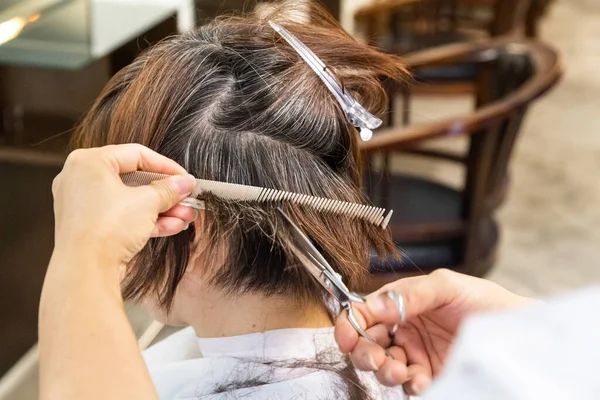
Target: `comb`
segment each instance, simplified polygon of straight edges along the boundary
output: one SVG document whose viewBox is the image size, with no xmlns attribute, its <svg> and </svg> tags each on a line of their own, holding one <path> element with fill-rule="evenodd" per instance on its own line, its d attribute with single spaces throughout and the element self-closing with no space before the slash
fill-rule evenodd
<svg viewBox="0 0 600 400">
<path fill-rule="evenodd" d="M 287 201 L 293 203 L 312 208 L 318 211 L 347 216 L 352 219 L 362 219 L 385 229 L 389 223 L 393 210 L 387 211 L 383 208 L 301 194 L 285 191 L 254 186 L 207 180 L 197 179 L 197 183 L 195 188 L 188 198 L 181 203 L 198 209 L 204 208 L 204 203 L 197 198 L 203 193 L 207 192 L 225 200 L 242 201 L 252 201 L 268 203 L 274 203 Z M 168 178 L 169 175 L 137 171 L 119 175 L 124 184 L 131 187 L 147 185 L 154 181 Z"/>
</svg>

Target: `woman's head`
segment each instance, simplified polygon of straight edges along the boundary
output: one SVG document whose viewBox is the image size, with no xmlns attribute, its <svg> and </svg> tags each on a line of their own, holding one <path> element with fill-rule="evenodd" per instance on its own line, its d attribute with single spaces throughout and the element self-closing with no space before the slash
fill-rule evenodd
<svg viewBox="0 0 600 400">
<path fill-rule="evenodd" d="M 387 102 L 380 83 L 382 78 L 403 78 L 404 69 L 396 57 L 381 54 L 354 41 L 332 21 L 314 13 L 311 26 L 295 23 L 278 12 L 264 18 L 254 15 L 219 19 L 194 31 L 164 41 L 143 54 L 111 80 L 79 127 L 73 143 L 80 148 L 130 142 L 141 143 L 175 160 L 198 178 L 258 186 L 359 203 L 366 203 L 360 190 L 360 170 L 357 134 L 333 96 L 306 63 L 268 24 L 269 18 L 286 27 L 321 58 L 365 108 L 375 113 L 382 112 Z M 183 276 L 193 274 L 232 296 L 248 293 L 259 293 L 267 296 L 286 295 L 301 301 L 322 299 L 322 290 L 298 264 L 285 245 L 288 238 L 285 226 L 272 205 L 223 201 L 208 195 L 205 199 L 207 207 L 194 226 L 174 237 L 152 240 L 128 268 L 125 281 L 125 295 L 131 298 L 155 297 L 168 310 Z M 313 240 L 351 288 L 368 273 L 369 248 L 391 255 L 395 249 L 387 232 L 368 223 L 325 214 L 292 204 L 285 204 L 286 209 Z"/>
</svg>

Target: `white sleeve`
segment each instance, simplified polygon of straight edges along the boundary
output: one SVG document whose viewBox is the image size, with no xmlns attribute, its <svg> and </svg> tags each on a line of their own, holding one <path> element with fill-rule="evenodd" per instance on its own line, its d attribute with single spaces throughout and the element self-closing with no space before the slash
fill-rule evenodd
<svg viewBox="0 0 600 400">
<path fill-rule="evenodd" d="M 426 394 L 422 400 L 529 400 L 600 399 L 600 287 L 582 291 L 543 305 L 500 313 L 477 316 L 467 321 L 460 333 L 445 370 Z"/>
</svg>

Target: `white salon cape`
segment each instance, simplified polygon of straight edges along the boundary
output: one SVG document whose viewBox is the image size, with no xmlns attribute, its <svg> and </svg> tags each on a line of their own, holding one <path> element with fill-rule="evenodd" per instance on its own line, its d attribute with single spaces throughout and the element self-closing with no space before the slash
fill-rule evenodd
<svg viewBox="0 0 600 400">
<path fill-rule="evenodd" d="M 161 400 L 199 400 L 254 399 L 289 400 L 317 399 L 322 400 L 341 400 L 346 397 L 345 386 L 336 374 L 320 369 L 311 368 L 311 362 L 336 367 L 346 365 L 333 337 L 333 328 L 311 329 L 285 329 L 232 337 L 198 339 L 191 328 L 185 328 L 144 351 L 144 357 L 157 391 Z M 356 371 L 372 399 L 403 400 L 402 392 L 379 385 L 372 373 L 364 373 Z"/>
<path fill-rule="evenodd" d="M 422 400 L 600 400 L 600 288 L 583 291 L 542 305 L 477 316 L 467 321 L 462 329 L 443 373 L 423 396 Z M 198 340 L 190 329 L 186 329 L 145 351 L 145 357 L 161 399 L 295 399 L 332 399 L 331 386 L 336 386 L 333 378 L 325 372 L 290 368 L 268 368 L 264 364 L 248 361 L 262 357 L 273 360 L 316 357 L 322 349 L 336 351 L 331 329 L 317 330 L 292 329 L 238 337 Z M 374 399 L 402 399 L 399 389 L 387 391 L 375 383 L 372 374 L 360 374 Z M 198 359 L 200 347 L 206 358 Z M 246 379 L 245 388 L 235 387 Z"/>
</svg>

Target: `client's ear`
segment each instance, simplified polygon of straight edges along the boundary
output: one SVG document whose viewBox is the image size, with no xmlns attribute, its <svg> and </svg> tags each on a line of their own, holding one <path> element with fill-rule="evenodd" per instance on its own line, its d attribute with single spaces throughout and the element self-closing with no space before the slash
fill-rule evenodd
<svg viewBox="0 0 600 400">
<path fill-rule="evenodd" d="M 194 238 L 190 246 L 189 259 L 188 266 L 185 273 L 188 280 L 198 282 L 211 276 L 218 269 L 222 266 L 227 255 L 227 246 L 226 241 L 221 238 L 216 239 L 208 230 L 206 226 L 206 213 L 211 211 L 202 210 L 198 210 L 198 215 L 193 224 L 194 234 Z M 217 241 L 220 243 L 213 243 Z"/>
<path fill-rule="evenodd" d="M 201 209 L 197 211 L 197 216 L 195 220 L 191 224 L 193 224 L 193 228 L 195 231 L 194 239 L 190 246 L 192 258 L 194 253 L 196 253 L 204 235 L 202 234 L 204 225 L 205 217 L 206 210 Z"/>
</svg>

